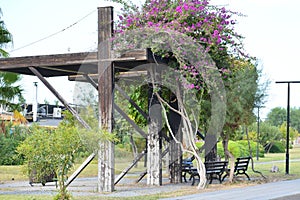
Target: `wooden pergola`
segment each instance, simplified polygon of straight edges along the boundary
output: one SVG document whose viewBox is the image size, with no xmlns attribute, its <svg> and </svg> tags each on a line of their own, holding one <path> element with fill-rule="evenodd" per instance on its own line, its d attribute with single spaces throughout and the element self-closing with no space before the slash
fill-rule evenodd
<svg viewBox="0 0 300 200">
<path fill-rule="evenodd" d="M 170 148 L 172 162 L 171 163 L 171 182 L 176 183 L 181 182 L 181 150 L 177 144 L 170 142 L 169 147 L 162 153 L 162 139 L 161 132 L 154 127 L 149 126 L 147 134 L 133 122 L 114 102 L 114 90 L 118 90 L 145 118 L 149 119 L 146 113 L 133 102 L 128 96 L 114 81 L 116 73 L 126 76 L 139 76 L 141 72 L 130 70 L 137 66 L 149 63 L 154 63 L 154 59 L 152 54 L 148 49 L 130 51 L 117 58 L 113 57 L 111 50 L 111 41 L 113 30 L 113 7 L 100 7 L 98 10 L 98 52 L 92 52 L 61 54 L 37 56 L 17 57 L 4 58 L 0 59 L 0 70 L 4 71 L 37 76 L 44 84 L 77 119 L 85 128 L 90 129 L 89 126 L 47 80 L 46 77 L 68 76 L 70 80 L 75 80 L 79 77 L 85 81 L 90 83 L 98 90 L 99 104 L 99 127 L 109 132 L 113 131 L 113 111 L 116 110 L 144 137 L 147 142 L 147 148 L 136 157 L 131 165 L 127 168 L 115 179 L 114 166 L 114 144 L 109 141 L 103 141 L 99 143 L 100 148 L 98 152 L 98 190 L 101 192 L 110 192 L 114 191 L 114 185 L 118 183 L 122 178 L 143 156 L 147 154 L 147 183 L 150 185 L 162 185 L 162 156 L 166 154 L 168 149 Z M 93 153 L 69 179 L 67 183 L 69 185 L 88 164 L 95 156 Z"/>
</svg>

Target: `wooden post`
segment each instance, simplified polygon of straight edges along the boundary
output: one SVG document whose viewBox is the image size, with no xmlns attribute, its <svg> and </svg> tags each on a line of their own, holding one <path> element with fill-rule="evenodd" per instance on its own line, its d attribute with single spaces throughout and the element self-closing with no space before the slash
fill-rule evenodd
<svg viewBox="0 0 300 200">
<path fill-rule="evenodd" d="M 99 128 L 107 132 L 112 132 L 113 128 L 113 96 L 114 74 L 113 66 L 111 62 L 102 60 L 111 58 L 111 41 L 113 30 L 113 7 L 99 7 L 98 10 L 98 72 L 99 75 L 98 80 L 99 110 Z M 112 192 L 114 189 L 114 144 L 110 141 L 100 141 L 99 145 L 98 160 L 98 192 Z"/>
<path fill-rule="evenodd" d="M 162 185 L 162 153 L 161 134 L 162 122 L 161 107 L 157 97 L 154 93 L 153 88 L 153 81 L 149 85 L 148 101 L 149 111 L 148 131 L 147 144 L 147 185 L 155 185 L 159 186 Z M 149 78 L 151 79 L 153 78 L 155 82 L 159 77 L 160 73 L 156 71 L 157 69 L 155 65 L 151 67 L 152 72 L 150 72 L 151 77 Z"/>
<path fill-rule="evenodd" d="M 173 183 L 181 183 L 182 181 L 181 169 L 182 159 L 182 153 L 180 145 L 175 142 L 174 138 L 170 135 L 170 182 Z M 182 131 L 180 131 L 181 116 L 177 113 L 170 109 L 169 114 L 169 121 L 171 129 L 177 141 L 183 142 L 182 141 Z M 171 96 L 169 105 L 173 108 L 177 110 L 179 110 L 178 102 L 177 98 L 175 94 L 172 94 Z"/>
</svg>

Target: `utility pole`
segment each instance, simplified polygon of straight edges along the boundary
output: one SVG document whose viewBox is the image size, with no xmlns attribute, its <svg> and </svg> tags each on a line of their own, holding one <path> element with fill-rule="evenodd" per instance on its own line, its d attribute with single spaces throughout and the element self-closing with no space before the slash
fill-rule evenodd
<svg viewBox="0 0 300 200">
<path fill-rule="evenodd" d="M 32 105 L 33 118 L 33 122 L 37 122 L 38 118 L 37 114 L 38 106 L 37 94 L 38 82 L 33 82 L 35 88 L 34 91 L 34 95 L 33 95 L 34 97 Z"/>
<path fill-rule="evenodd" d="M 290 118 L 290 84 L 293 83 L 300 83 L 300 81 L 276 81 L 278 82 L 274 82 L 280 84 L 285 83 L 283 84 L 288 84 L 287 99 L 287 127 L 286 134 L 287 132 L 286 139 L 286 175 L 290 174 L 289 173 L 289 137 L 290 133 L 289 135 Z"/>
<path fill-rule="evenodd" d="M 257 116 L 257 140 L 256 155 L 256 160 L 259 160 L 259 145 L 260 129 L 260 108 L 264 108 L 264 106 L 258 106 L 260 105 L 254 107 L 257 107 L 258 110 L 257 113 L 258 111 Z"/>
</svg>

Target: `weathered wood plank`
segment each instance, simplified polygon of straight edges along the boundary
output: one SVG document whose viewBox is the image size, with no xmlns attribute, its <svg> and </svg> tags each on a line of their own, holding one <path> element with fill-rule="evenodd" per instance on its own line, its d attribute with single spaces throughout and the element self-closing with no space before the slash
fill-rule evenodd
<svg viewBox="0 0 300 200">
<path fill-rule="evenodd" d="M 149 83 L 148 102 L 149 115 L 148 126 L 147 149 L 147 185 L 155 185 L 159 186 L 162 185 L 162 158 L 161 154 L 162 148 L 161 134 L 162 126 L 162 109 L 159 101 L 156 95 L 153 90 L 153 83 Z M 150 73 L 151 79 L 157 83 L 160 78 L 160 74 L 159 70 L 156 65 L 152 65 Z"/>
<path fill-rule="evenodd" d="M 54 66 L 69 65 L 78 64 L 89 63 L 93 63 L 97 64 L 97 52 L 82 52 L 84 53 L 79 53 L 59 54 L 49 55 L 31 56 L 19 57 L 1 58 L 0 61 L 0 70 L 19 67 L 27 67 L 32 66 L 36 67 L 41 66 Z"/>
<path fill-rule="evenodd" d="M 114 71 L 113 67 L 112 62 L 108 61 L 98 61 L 98 72 L 99 76 L 98 83 L 99 111 L 99 127 L 103 130 L 111 133 L 113 128 L 113 95 L 114 75 Z M 98 158 L 98 192 L 114 192 L 114 146 L 113 142 L 109 141 L 100 141 L 99 145 Z M 107 59 L 111 59 L 111 39 L 113 31 L 113 7 L 99 7 L 98 10 L 98 60 Z"/>
</svg>

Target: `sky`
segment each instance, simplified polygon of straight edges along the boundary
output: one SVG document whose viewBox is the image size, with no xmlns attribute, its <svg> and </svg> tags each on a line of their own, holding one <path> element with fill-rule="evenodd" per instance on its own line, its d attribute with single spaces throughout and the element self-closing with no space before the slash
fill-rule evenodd
<svg viewBox="0 0 300 200">
<path fill-rule="evenodd" d="M 260 115 L 263 120 L 269 111 L 275 107 L 287 107 L 287 84 L 275 84 L 275 81 L 300 81 L 299 51 L 300 49 L 300 0 L 214 0 L 211 2 L 218 5 L 223 5 L 231 10 L 240 12 L 246 17 L 239 17 L 236 31 L 245 37 L 244 42 L 246 51 L 251 55 L 257 57 L 259 61 L 259 66 L 262 70 L 263 75 L 262 79 L 270 81 L 267 101 L 264 108 L 260 109 Z M 46 0 L 42 1 L 36 0 L 0 0 L 0 6 L 3 16 L 2 16 L 7 28 L 13 34 L 13 45 L 6 47 L 11 57 L 51 54 L 82 52 L 96 50 L 97 38 L 97 7 L 113 5 L 115 13 L 120 13 L 120 6 L 101 0 L 90 0 L 86 1 L 78 0 Z M 42 104 L 46 100 L 53 104 L 56 99 L 40 81 L 36 77 L 30 76 L 23 76 L 21 83 L 24 90 L 24 95 L 27 102 L 30 103 L 34 100 L 33 93 L 34 89 L 33 82 L 38 82 L 38 102 Z M 68 102 L 72 103 L 73 99 L 74 83 L 67 81 L 66 77 L 64 78 L 48 78 L 49 82 L 62 94 Z M 291 107 L 300 107 L 300 84 L 291 84 Z M 30 44 L 53 34 L 55 35 L 31 45 Z"/>
</svg>

